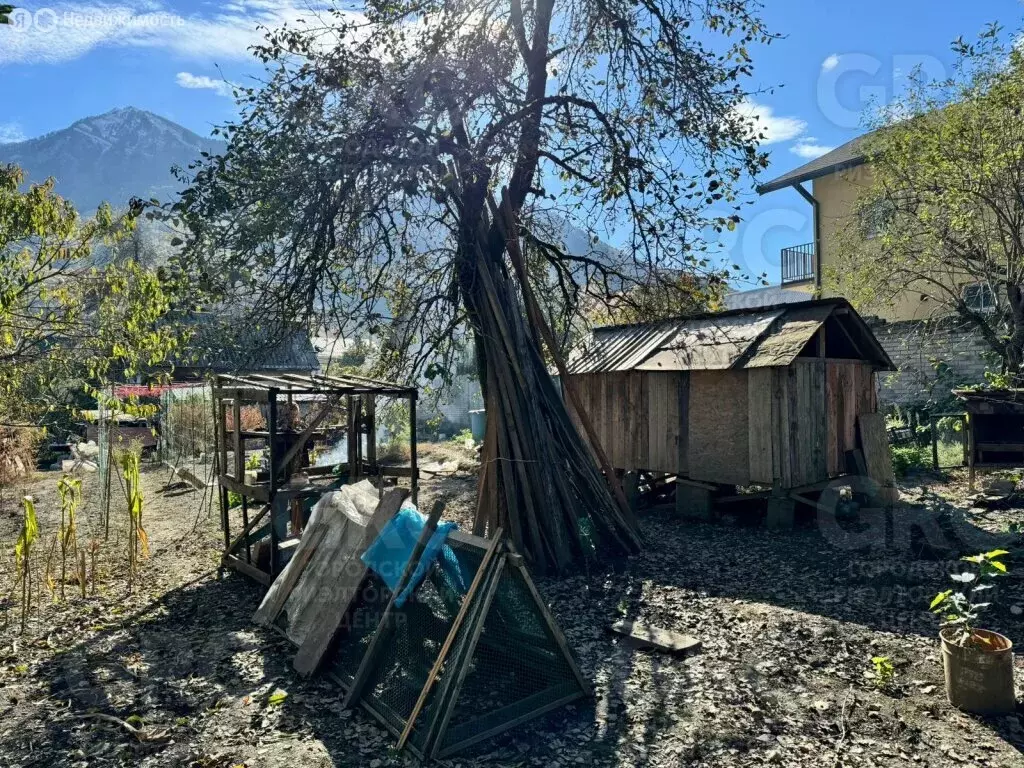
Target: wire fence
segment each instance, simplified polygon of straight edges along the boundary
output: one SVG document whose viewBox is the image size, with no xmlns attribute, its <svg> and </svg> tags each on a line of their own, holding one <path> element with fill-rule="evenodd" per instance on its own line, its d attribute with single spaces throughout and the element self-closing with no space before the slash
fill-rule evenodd
<svg viewBox="0 0 1024 768">
<path fill-rule="evenodd" d="M 214 480 L 215 430 L 212 391 L 208 383 L 202 382 L 192 385 L 176 386 L 165 390 L 161 395 L 156 421 L 158 433 L 157 458 L 175 470 L 187 469 L 197 481 L 207 484 Z"/>
</svg>

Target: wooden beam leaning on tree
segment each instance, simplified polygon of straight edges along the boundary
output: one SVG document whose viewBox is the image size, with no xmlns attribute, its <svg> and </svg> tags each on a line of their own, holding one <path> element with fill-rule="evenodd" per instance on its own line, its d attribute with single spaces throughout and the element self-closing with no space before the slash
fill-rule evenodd
<svg viewBox="0 0 1024 768">
<path fill-rule="evenodd" d="M 507 250 L 521 286 L 529 319 L 535 331 L 546 345 L 558 371 L 564 390 L 568 393 L 571 404 L 590 441 L 625 521 L 635 528 L 634 514 L 626 498 L 619 480 L 588 417 L 570 380 L 567 368 L 549 326 L 544 318 L 532 289 L 519 245 L 518 226 L 507 195 L 507 190 L 503 190 L 501 209 L 495 204 L 493 197 L 489 196 L 488 200 L 495 221 L 506 240 Z"/>
</svg>

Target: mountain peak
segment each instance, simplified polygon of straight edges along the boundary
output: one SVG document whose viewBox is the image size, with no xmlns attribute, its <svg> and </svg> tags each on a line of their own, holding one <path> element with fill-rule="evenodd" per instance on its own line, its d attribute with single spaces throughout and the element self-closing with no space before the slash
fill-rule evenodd
<svg viewBox="0 0 1024 768">
<path fill-rule="evenodd" d="M 171 169 L 186 166 L 199 159 L 202 152 L 217 153 L 223 151 L 223 143 L 203 137 L 166 118 L 132 106 L 127 106 L 78 120 L 68 127 L 36 138 L 14 144 L 0 145 L 0 163 L 13 163 L 22 167 L 31 182 L 38 182 L 52 176 L 56 181 L 56 191 L 73 202 L 84 214 L 93 211 L 104 201 L 116 207 L 124 206 L 132 197 L 155 198 L 165 201 L 173 198 L 182 189 Z"/>
</svg>

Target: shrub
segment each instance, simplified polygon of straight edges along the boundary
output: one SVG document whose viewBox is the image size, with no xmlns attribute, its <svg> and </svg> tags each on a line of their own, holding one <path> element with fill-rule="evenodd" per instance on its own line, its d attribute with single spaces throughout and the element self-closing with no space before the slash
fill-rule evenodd
<svg viewBox="0 0 1024 768">
<path fill-rule="evenodd" d="M 911 446 L 892 447 L 891 452 L 894 472 L 897 477 L 905 477 L 910 471 L 931 469 L 932 461 L 929 448 L 911 445 Z"/>
</svg>

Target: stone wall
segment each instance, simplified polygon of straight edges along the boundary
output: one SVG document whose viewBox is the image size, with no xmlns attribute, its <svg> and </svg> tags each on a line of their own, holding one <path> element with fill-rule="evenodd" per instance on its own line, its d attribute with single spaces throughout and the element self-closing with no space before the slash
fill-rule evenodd
<svg viewBox="0 0 1024 768">
<path fill-rule="evenodd" d="M 977 330 L 948 320 L 940 322 L 904 321 L 891 322 L 870 318 L 868 323 L 898 369 L 894 372 L 879 372 L 879 401 L 882 406 L 897 404 L 901 405 L 922 404 L 930 400 L 941 401 L 947 398 L 951 388 L 958 385 L 983 382 L 985 370 L 994 364 L 990 350 Z"/>
</svg>

